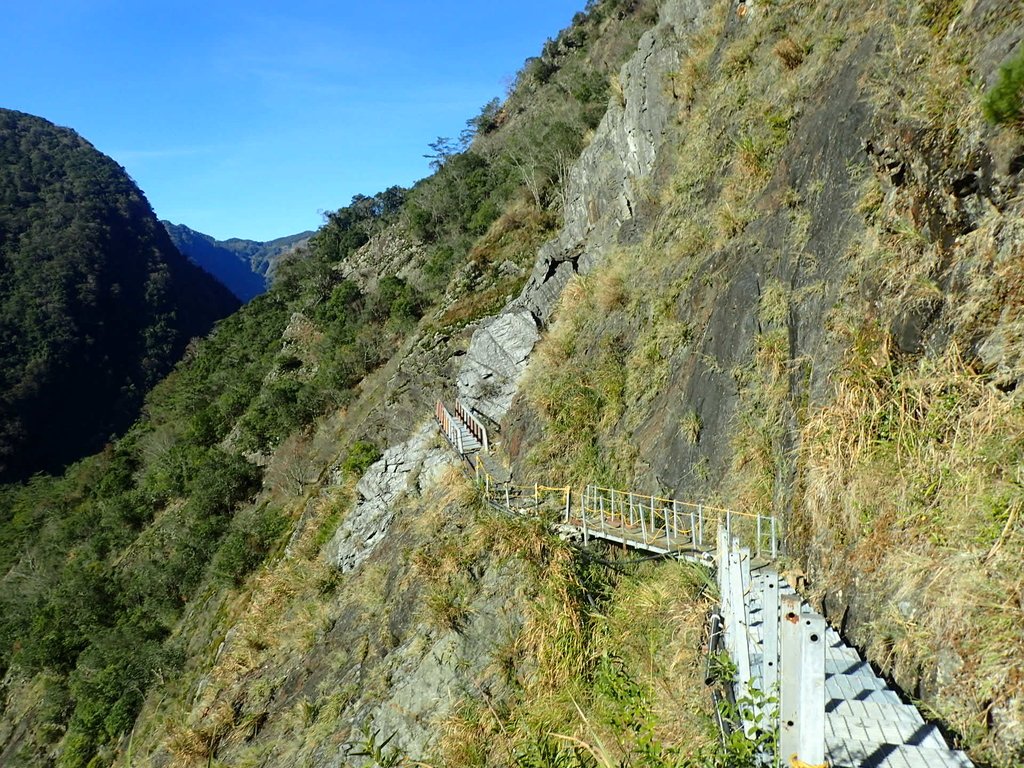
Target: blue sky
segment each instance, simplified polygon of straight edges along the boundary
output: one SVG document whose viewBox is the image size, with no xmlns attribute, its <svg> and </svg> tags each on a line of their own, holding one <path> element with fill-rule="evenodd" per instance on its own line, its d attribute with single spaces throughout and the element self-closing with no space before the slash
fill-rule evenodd
<svg viewBox="0 0 1024 768">
<path fill-rule="evenodd" d="M 501 96 L 526 57 L 538 54 L 545 39 L 567 25 L 586 0 L 521 0 L 517 3 L 391 0 L 375 2 L 192 0 L 12 0 L 4 4 L 0 34 L 0 106 L 32 113 L 73 129 L 124 166 L 147 195 L 158 215 L 220 238 L 237 237 L 265 240 L 319 226 L 322 212 L 344 206 L 355 193 L 371 194 L 393 184 L 408 185 L 428 173 L 427 144 L 439 136 L 455 136 L 489 99 Z"/>
</svg>

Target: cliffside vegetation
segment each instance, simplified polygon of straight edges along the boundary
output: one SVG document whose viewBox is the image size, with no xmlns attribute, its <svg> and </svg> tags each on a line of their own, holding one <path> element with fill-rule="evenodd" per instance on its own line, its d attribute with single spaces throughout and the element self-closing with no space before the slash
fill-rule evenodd
<svg viewBox="0 0 1024 768">
<path fill-rule="evenodd" d="M 173 366 L 191 338 L 205 334 L 214 322 L 237 308 L 237 301 L 208 275 L 187 262 L 170 243 L 144 197 L 121 167 L 69 130 L 23 113 L 0 109 L 0 443 L 0 479 L 23 479 L 38 471 L 55 471 L 104 445 L 111 435 L 126 428 L 136 417 L 144 395 Z"/>
<path fill-rule="evenodd" d="M 436 174 L 409 191 L 394 188 L 375 196 L 358 196 L 328 219 L 306 248 L 278 264 L 273 286 L 189 349 L 180 365 L 147 396 L 144 418 L 102 453 L 73 465 L 62 477 L 41 476 L 3 489 L 0 507 L 0 565 L 4 586 L 0 610 L 0 669 L 4 674 L 0 759 L 6 765 L 96 766 L 120 759 L 136 765 L 131 750 L 207 762 L 227 733 L 199 736 L 204 720 L 188 727 L 148 720 L 134 740 L 128 738 L 146 696 L 178 718 L 187 711 L 196 670 L 209 668 L 209 645 L 242 617 L 249 600 L 266 601 L 267 579 L 295 596 L 330 588 L 316 556 L 351 495 L 351 480 L 326 515 L 305 527 L 299 555 L 252 581 L 266 555 L 279 555 L 328 465 L 337 460 L 342 477 L 354 477 L 379 455 L 383 439 L 408 425 L 392 423 L 384 436 L 365 422 L 369 412 L 381 419 L 382 386 L 395 369 L 384 364 L 412 342 L 454 332 L 502 303 L 520 287 L 534 250 L 557 222 L 560 175 L 603 110 L 608 79 L 649 22 L 643 4 L 598 3 L 575 21 L 572 43 L 552 44 L 520 79 L 519 94 L 497 112 L 492 104 L 471 125 L 472 134 L 438 155 Z M 367 283 L 355 274 L 357 248 L 418 239 L 420 256 L 406 275 L 380 274 Z M 293 638 L 262 625 L 251 651 L 259 655 Z M 531 132 L 529 151 L 513 156 L 519 136 L 504 125 L 514 123 Z M 254 728 L 244 705 L 228 729 Z M 261 695 L 256 684 L 244 693 L 247 700 Z"/>
<path fill-rule="evenodd" d="M 671 495 L 702 498 L 775 515 L 786 523 L 788 553 L 810 576 L 814 593 L 827 612 L 909 696 L 927 706 L 984 764 L 1013 765 L 1021 759 L 1020 718 L 1024 615 L 1019 599 L 1024 411 L 1020 398 L 1021 224 L 1019 103 L 1020 14 L 992 4 L 844 4 L 770 3 L 741 18 L 728 4 L 716 4 L 714 22 L 696 39 L 679 73 L 679 133 L 670 176 L 649 188 L 642 237 L 621 247 L 592 273 L 569 284 L 554 324 L 530 369 L 519 423 L 522 471 L 555 483 L 596 478 L 618 487 L 642 485 Z"/>
<path fill-rule="evenodd" d="M 485 105 L 463 136 L 432 143 L 436 172 L 413 188 L 357 197 L 330 217 L 305 250 L 280 264 L 273 287 L 223 323 L 149 394 L 144 418 L 110 448 L 64 474 L 6 488 L 0 508 L 0 666 L 4 670 L 0 764 L 77 766 L 304 766 L 424 764 L 454 766 L 752 766 L 750 742 L 718 742 L 703 681 L 702 626 L 710 595 L 703 569 L 570 546 L 552 534 L 548 519 L 515 519 L 490 509 L 426 422 L 436 397 L 450 392 L 473 333 L 522 289 L 539 247 L 564 225 L 579 237 L 530 279 L 543 284 L 571 264 L 572 276 L 528 366 L 519 398 L 493 433 L 518 482 L 576 486 L 593 481 L 775 514 L 786 533 L 785 552 L 831 619 L 984 765 L 1013 766 L 1022 759 L 1022 496 L 1021 176 L 1024 142 L 1016 118 L 1005 118 L 1024 17 L 995 0 L 971 3 L 645 2 L 596 1 L 523 69 L 506 101 Z M 597 188 L 587 150 L 601 140 L 600 162 L 622 164 L 623 188 Z M 642 113 L 667 106 L 673 119 L 653 130 Z M 648 167 L 631 165 L 641 142 L 654 158 Z M 637 124 L 602 133 L 604 119 Z"/>
</svg>

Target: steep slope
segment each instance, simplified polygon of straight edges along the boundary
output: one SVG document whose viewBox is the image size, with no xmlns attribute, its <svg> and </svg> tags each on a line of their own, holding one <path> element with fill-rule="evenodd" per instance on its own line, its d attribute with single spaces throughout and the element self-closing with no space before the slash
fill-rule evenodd
<svg viewBox="0 0 1024 768">
<path fill-rule="evenodd" d="M 534 596 L 543 588 L 533 574 L 562 573 L 569 598 L 578 568 L 559 543 L 538 529 L 538 555 L 494 554 L 490 525 L 479 549 L 463 547 L 454 562 L 449 553 L 475 504 L 470 491 L 452 498 L 450 527 L 435 515 L 445 495 L 437 483 L 451 459 L 419 425 L 481 317 L 501 307 L 524 283 L 537 247 L 554 232 L 567 153 L 577 151 L 607 105 L 610 78 L 653 18 L 648 4 L 596 3 L 522 72 L 517 92 L 500 115 L 489 106 L 473 121 L 476 139 L 439 159 L 437 173 L 407 191 L 396 188 L 356 199 L 331 215 L 305 251 L 280 261 L 272 288 L 217 326 L 150 395 L 143 419 L 106 452 L 78 463 L 63 476 L 0 490 L 0 581 L 0 666 L 4 671 L 0 718 L 0 763 L 14 765 L 180 764 L 262 760 L 288 766 L 316 760 L 336 765 L 376 714 L 406 705 L 388 692 L 399 662 L 421 670 L 406 692 L 420 725 L 409 729 L 408 746 L 436 752 L 439 735 L 430 715 L 437 695 L 490 669 L 497 639 L 525 623 L 504 609 L 479 623 L 478 641 L 462 643 L 463 611 L 451 609 L 455 591 L 483 608 L 489 597 L 469 598 L 479 573 L 490 571 L 492 605 L 509 595 Z M 379 550 L 348 578 L 321 555 L 350 509 L 381 510 L 378 499 L 406 498 L 411 471 L 422 469 L 424 503 L 411 498 L 401 521 L 410 547 Z M 413 549 L 453 564 L 428 585 L 409 573 L 406 555 Z M 295 714 L 307 698 L 321 724 L 294 739 Z M 464 668 L 430 662 L 436 642 L 466 662 Z M 423 616 L 421 594 L 436 610 L 433 620 Z M 422 679 L 434 679 L 428 696 L 418 693 Z M 448 699 L 442 709 L 453 713 L 460 701 Z M 505 540 L 517 541 L 521 529 L 514 525 Z M 328 641 L 320 636 L 329 625 L 338 629 Z M 558 612 L 560 595 L 544 604 Z M 316 704 L 320 689 L 333 703 Z"/>
<path fill-rule="evenodd" d="M 41 484 L 14 495 L 19 532 L 59 505 L 103 531 L 73 540 L 66 525 L 0 549 L 9 568 L 0 622 L 7 701 L 0 723 L 0 759 L 41 764 L 338 766 L 420 764 L 455 766 L 756 766 L 760 747 L 738 732 L 719 742 L 703 682 L 702 622 L 709 585 L 700 570 L 568 545 L 552 534 L 553 514 L 515 520 L 491 509 L 428 421 L 436 397 L 457 395 L 480 411 L 516 483 L 533 488 L 598 482 L 774 514 L 792 567 L 806 572 L 816 604 L 984 765 L 1021 763 L 1021 552 L 1020 247 L 1022 140 L 1018 127 L 986 124 L 982 96 L 1020 45 L 1021 13 L 1000 3 L 660 2 L 595 2 L 525 67 L 509 100 L 474 117 L 474 142 L 439 158 L 438 172 L 397 200 L 384 193 L 340 209 L 311 241 L 309 258 L 285 261 L 274 287 L 226 323 L 150 399 L 150 418 L 113 449 L 48 489 Z M 91 610 L 67 611 L 71 593 L 92 607 L 124 591 L 146 610 L 118 612 L 115 633 Z M 150 503 L 137 540 L 110 534 L 125 498 Z M 47 588 L 42 558 L 58 541 L 74 552 L 61 576 L 76 589 Z M 115 638 L 143 635 L 147 654 L 124 654 Z M 259 488 L 241 462 L 225 469 L 222 453 L 261 464 Z M 230 502 L 199 525 L 210 497 Z M 221 473 L 234 482 L 213 497 Z"/>
<path fill-rule="evenodd" d="M 208 332 L 214 321 L 232 312 L 238 303 L 207 274 L 180 257 L 157 222 L 145 198 L 120 167 L 73 132 L 25 114 L 0 110 L 0 337 L 0 477 L 15 478 L 57 468 L 98 448 L 114 433 L 130 425 L 146 391 L 171 368 L 191 338 Z"/>
<path fill-rule="evenodd" d="M 719 3 L 669 77 L 679 122 L 647 178 L 624 185 L 606 217 L 608 195 L 580 184 L 575 218 L 538 266 L 522 304 L 539 317 L 566 285 L 554 324 L 527 372 L 526 392 L 506 420 L 519 475 L 553 485 L 590 481 L 773 513 L 786 529 L 786 552 L 808 577 L 819 606 L 912 698 L 923 700 L 984 764 L 1015 766 L 1022 758 L 1021 721 L 1024 610 L 1020 604 L 1021 489 L 1020 308 L 1021 137 L 1018 124 L 989 125 L 983 116 L 986 91 L 1007 78 L 1000 65 L 1020 59 L 1021 15 L 996 3 L 780 4 L 735 8 Z M 633 143 L 620 140 L 617 153 L 627 159 Z"/>
<path fill-rule="evenodd" d="M 180 252 L 228 287 L 236 297 L 245 302 L 264 292 L 273 273 L 276 261 L 285 254 L 302 246 L 313 233 L 305 232 L 264 242 L 234 238 L 224 241 L 217 240 L 211 236 L 195 231 L 184 225 L 161 221 L 172 241 Z"/>
</svg>

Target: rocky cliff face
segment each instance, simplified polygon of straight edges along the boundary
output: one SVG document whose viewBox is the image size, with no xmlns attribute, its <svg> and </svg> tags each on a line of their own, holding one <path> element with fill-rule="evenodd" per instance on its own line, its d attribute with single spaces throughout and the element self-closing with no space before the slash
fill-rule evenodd
<svg viewBox="0 0 1024 768">
<path fill-rule="evenodd" d="M 548 319 L 570 275 L 587 272 L 617 245 L 625 225 L 634 219 L 635 211 L 642 207 L 646 180 L 654 170 L 662 147 L 677 114 L 671 75 L 676 72 L 707 12 L 706 2 L 670 2 L 663 5 L 658 25 L 642 37 L 637 52 L 621 70 L 617 92 L 591 143 L 568 174 L 564 227 L 558 237 L 540 250 L 534 271 L 519 301 L 543 323 Z"/>
<path fill-rule="evenodd" d="M 563 227 L 557 237 L 540 248 L 531 276 L 520 295 L 501 314 L 486 322 L 474 333 L 458 376 L 458 395 L 462 400 L 496 424 L 501 422 L 510 406 L 532 350 L 571 276 L 586 273 L 616 246 L 621 233 L 642 203 L 643 188 L 653 170 L 675 114 L 674 100 L 665 93 L 671 86 L 670 73 L 676 70 L 689 45 L 689 38 L 706 13 L 706 4 L 698 2 L 670 2 L 662 8 L 658 24 L 641 38 L 638 49 L 621 70 L 618 89 L 591 142 L 567 174 Z"/>
<path fill-rule="evenodd" d="M 1020 134 L 984 124 L 975 95 L 952 82 L 994 81 L 998 67 L 1020 43 L 1020 27 L 981 1 L 944 16 L 931 6 L 904 8 L 759 6 L 713 7 L 697 36 L 677 51 L 679 66 L 646 114 L 656 116 L 673 103 L 673 118 L 653 155 L 633 139 L 651 133 L 629 118 L 630 84 L 644 82 L 638 73 L 623 75 L 626 110 L 598 169 L 576 166 L 574 177 L 597 185 L 575 189 L 567 231 L 543 251 L 525 297 L 536 316 L 547 319 L 561 286 L 577 273 L 552 327 L 526 374 L 526 390 L 506 419 L 517 472 L 611 481 L 680 498 L 717 499 L 729 507 L 771 509 L 787 528 L 787 552 L 802 563 L 828 615 L 912 696 L 925 699 L 985 759 L 1004 765 L 1020 759 L 1020 643 L 993 627 L 1024 620 L 1014 598 L 1019 569 L 1000 556 L 1008 541 L 1021 541 L 1019 485 L 1006 472 L 1018 465 L 1019 393 L 1019 284 Z M 609 174 L 632 181 L 644 194 L 601 194 Z M 954 617 L 966 604 L 973 625 L 992 628 L 991 642 L 976 638 Z M 907 31 L 894 36 L 873 24 L 880 12 L 895 13 Z M 1010 608 L 984 610 L 984 593 Z M 672 59 L 654 54 L 648 67 Z"/>
</svg>

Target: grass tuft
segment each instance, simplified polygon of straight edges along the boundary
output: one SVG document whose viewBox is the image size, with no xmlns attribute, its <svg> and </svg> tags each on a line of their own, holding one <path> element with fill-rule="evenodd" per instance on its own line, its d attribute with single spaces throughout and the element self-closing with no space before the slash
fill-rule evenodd
<svg viewBox="0 0 1024 768">
<path fill-rule="evenodd" d="M 790 37 L 785 37 L 776 42 L 772 49 L 773 53 L 787 70 L 794 70 L 802 64 L 806 56 L 806 50 Z"/>
</svg>

